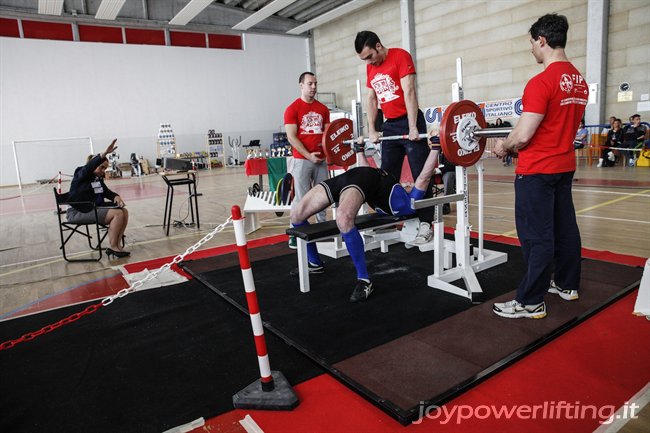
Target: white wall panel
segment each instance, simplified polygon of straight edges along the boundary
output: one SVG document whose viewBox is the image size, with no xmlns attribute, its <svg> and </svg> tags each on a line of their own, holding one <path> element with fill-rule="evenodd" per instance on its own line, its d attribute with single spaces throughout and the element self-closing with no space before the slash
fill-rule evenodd
<svg viewBox="0 0 650 433">
<path fill-rule="evenodd" d="M 264 145 L 272 142 L 272 133 L 282 128 L 284 108 L 299 95 L 297 80 L 300 73 L 308 69 L 307 40 L 303 38 L 262 35 L 246 35 L 245 50 L 229 50 L 71 42 L 7 38 L 0 38 L 0 185 L 17 184 L 11 142 L 16 139 L 92 136 L 97 151 L 105 148 L 112 136 L 118 138 L 120 160 L 127 162 L 130 153 L 142 154 L 150 161 L 155 158 L 158 127 L 161 122 L 171 123 L 177 138 L 178 152 L 204 151 L 206 132 L 210 129 L 223 132 L 226 145 L 228 135 L 241 136 L 244 144 L 253 139 L 260 139 Z M 86 155 L 69 155 L 82 163 Z M 51 177 L 59 171 L 52 166 L 52 175 L 44 173 L 43 178 Z"/>
</svg>

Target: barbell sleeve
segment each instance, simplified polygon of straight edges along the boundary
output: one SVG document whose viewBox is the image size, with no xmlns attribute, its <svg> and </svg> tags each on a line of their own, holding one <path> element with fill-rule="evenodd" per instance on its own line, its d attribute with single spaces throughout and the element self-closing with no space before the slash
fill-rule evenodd
<svg viewBox="0 0 650 433">
<path fill-rule="evenodd" d="M 471 133 L 473 136 L 482 138 L 483 137 L 489 138 L 496 137 L 507 137 L 513 129 L 508 127 L 506 128 L 484 128 L 475 130 Z"/>
</svg>

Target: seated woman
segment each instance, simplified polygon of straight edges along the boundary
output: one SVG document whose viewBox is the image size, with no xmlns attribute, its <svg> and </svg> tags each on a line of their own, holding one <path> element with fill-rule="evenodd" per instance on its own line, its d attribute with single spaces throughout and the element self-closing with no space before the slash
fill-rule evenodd
<svg viewBox="0 0 650 433">
<path fill-rule="evenodd" d="M 79 167 L 75 170 L 69 193 L 70 206 L 67 211 L 67 221 L 74 223 L 95 223 L 95 213 L 92 206 L 89 202 L 94 202 L 97 207 L 97 217 L 99 223 L 108 225 L 108 236 L 110 247 L 105 250 L 109 259 L 113 256 L 119 258 L 130 256 L 130 252 L 124 251 L 120 245 L 128 222 L 128 211 L 124 208 L 125 204 L 121 197 L 106 186 L 103 179 L 105 171 L 108 166 L 107 154 L 111 154 L 117 148 L 115 144 L 118 139 L 114 139 L 104 152 L 97 155 L 90 155 L 85 166 Z"/>
<path fill-rule="evenodd" d="M 621 119 L 615 119 L 612 124 L 612 129 L 609 130 L 607 136 L 605 143 L 601 148 L 601 153 L 597 167 L 609 167 L 614 166 L 619 152 L 618 150 L 610 150 L 610 148 L 620 148 L 622 143 L 623 135 L 623 131 L 621 127 L 622 123 Z"/>
<path fill-rule="evenodd" d="M 588 130 L 585 126 L 585 122 L 581 119 L 574 141 L 574 149 L 582 149 L 587 146 Z"/>
</svg>

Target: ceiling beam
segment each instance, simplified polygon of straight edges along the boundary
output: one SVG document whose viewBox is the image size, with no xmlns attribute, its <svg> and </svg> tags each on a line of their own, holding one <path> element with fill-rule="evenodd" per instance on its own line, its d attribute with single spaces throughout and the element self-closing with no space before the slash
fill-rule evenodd
<svg viewBox="0 0 650 433">
<path fill-rule="evenodd" d="M 298 13 L 295 14 L 292 18 L 298 21 L 302 22 L 306 21 L 310 18 L 320 15 L 322 11 L 327 11 L 332 10 L 336 7 L 347 2 L 344 0 L 338 0 L 336 1 L 331 1 L 329 4 L 325 2 L 321 2 L 316 5 L 309 8 L 306 8 Z"/>
<path fill-rule="evenodd" d="M 248 17 L 231 28 L 235 30 L 247 30 L 272 15 L 276 12 L 286 7 L 297 0 L 274 0 L 274 1 Z"/>
<path fill-rule="evenodd" d="M 342 16 L 348 13 L 367 6 L 375 1 L 373 0 L 352 0 L 352 1 L 341 6 L 301 25 L 286 32 L 287 34 L 300 35 L 306 31 L 319 26 Z"/>
<path fill-rule="evenodd" d="M 169 21 L 169 24 L 176 25 L 185 25 L 194 18 L 201 12 L 209 5 L 214 1 L 212 0 L 191 0 L 180 12 Z"/>
<path fill-rule="evenodd" d="M 311 4 L 316 4 L 319 0 L 297 0 L 296 2 L 289 6 L 278 12 L 277 15 L 284 18 L 289 18 L 295 13 L 305 7 Z"/>
<path fill-rule="evenodd" d="M 55 15 L 61 15 L 63 11 L 64 0 L 38 0 L 38 14 Z"/>
<path fill-rule="evenodd" d="M 242 9 L 253 10 L 260 9 L 268 4 L 273 0 L 246 0 L 245 2 L 241 4 Z"/>
<path fill-rule="evenodd" d="M 124 4 L 125 4 L 126 0 L 103 0 L 99 7 L 95 16 L 95 19 L 110 20 L 115 20 L 120 11 Z"/>
</svg>

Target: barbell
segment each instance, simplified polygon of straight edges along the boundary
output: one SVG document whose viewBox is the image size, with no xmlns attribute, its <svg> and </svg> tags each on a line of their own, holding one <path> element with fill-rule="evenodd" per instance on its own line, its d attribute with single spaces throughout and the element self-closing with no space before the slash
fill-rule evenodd
<svg viewBox="0 0 650 433">
<path fill-rule="evenodd" d="M 485 149 L 487 138 L 508 136 L 513 128 L 488 128 L 481 108 L 473 102 L 468 100 L 462 100 L 451 104 L 444 110 L 440 126 L 439 136 L 442 150 L 447 160 L 456 165 L 467 167 L 475 164 L 481 157 Z M 328 164 L 333 164 L 345 167 L 354 164 L 356 160 L 356 155 L 351 144 L 355 143 L 353 135 L 353 125 L 351 119 L 339 119 L 332 121 L 323 136 L 323 146 Z M 395 136 L 381 137 L 380 141 L 391 140 L 401 140 L 408 139 L 407 135 Z M 426 138 L 427 134 L 420 134 L 420 138 Z"/>
<path fill-rule="evenodd" d="M 379 139 L 380 142 L 383 141 L 406 140 L 409 139 L 409 135 L 397 135 L 393 136 L 380 136 Z M 346 144 L 355 144 L 357 140 L 351 139 L 349 140 L 344 140 L 345 145 Z M 428 134 L 418 134 L 420 139 L 429 137 L 428 136 Z M 372 141 L 368 138 L 365 138 L 364 141 L 365 143 L 369 143 Z"/>
</svg>

